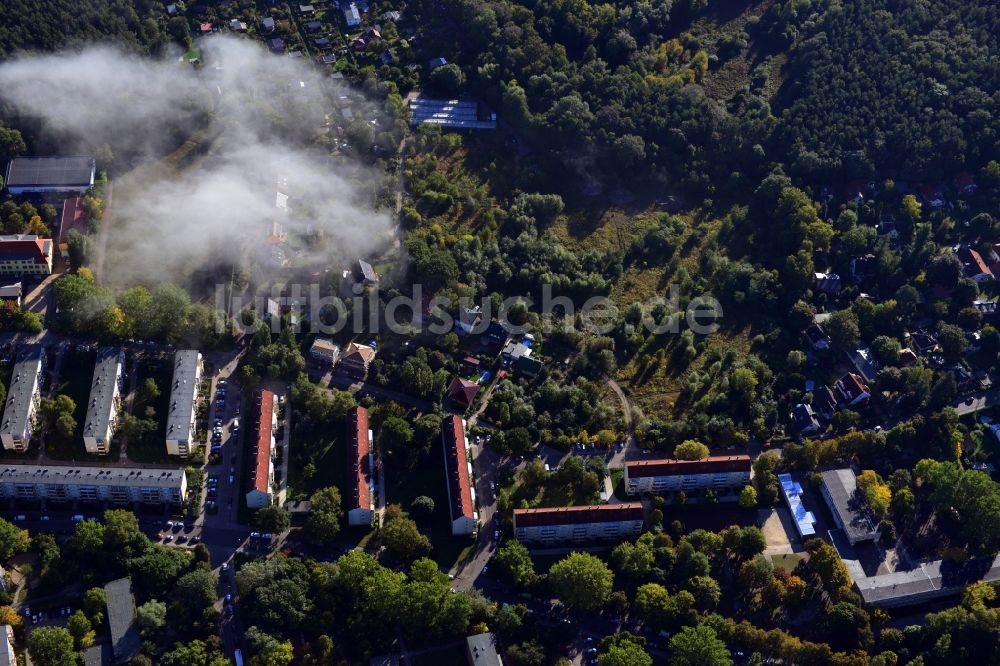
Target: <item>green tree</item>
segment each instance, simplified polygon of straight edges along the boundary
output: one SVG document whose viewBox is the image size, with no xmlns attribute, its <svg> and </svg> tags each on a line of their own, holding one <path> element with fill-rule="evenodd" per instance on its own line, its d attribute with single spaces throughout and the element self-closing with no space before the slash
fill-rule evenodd
<svg viewBox="0 0 1000 666">
<path fill-rule="evenodd" d="M 290 525 L 291 521 L 290 515 L 287 510 L 282 507 L 275 505 L 271 505 L 257 510 L 253 516 L 254 524 L 266 532 L 280 533 L 287 529 Z"/>
<path fill-rule="evenodd" d="M 674 448 L 674 457 L 679 460 L 700 460 L 709 456 L 710 452 L 709 447 L 700 442 L 693 440 L 686 440 Z"/>
<path fill-rule="evenodd" d="M 670 641 L 670 666 L 731 666 L 733 662 L 730 654 L 724 642 L 720 639 L 712 628 L 706 625 L 683 627 Z"/>
<path fill-rule="evenodd" d="M 494 560 L 502 573 L 516 587 L 523 588 L 530 587 L 536 582 L 538 577 L 535 571 L 534 564 L 529 552 L 525 546 L 516 540 L 510 540 L 497 550 Z"/>
<path fill-rule="evenodd" d="M 381 528 L 380 537 L 384 546 L 393 557 L 403 560 L 408 560 L 425 555 L 430 552 L 431 544 L 428 538 L 420 532 L 415 522 L 408 518 L 401 516 L 388 522 Z"/>
<path fill-rule="evenodd" d="M 137 622 L 142 629 L 149 632 L 153 632 L 160 629 L 166 625 L 167 608 L 165 603 L 152 599 L 137 608 L 136 611 Z"/>
<path fill-rule="evenodd" d="M 211 570 L 197 569 L 186 574 L 178 580 L 175 589 L 178 600 L 192 609 L 199 612 L 214 603 L 216 599 L 216 590 L 217 580 L 215 574 Z"/>
<path fill-rule="evenodd" d="M 77 610 L 67 619 L 67 629 L 72 636 L 77 650 L 81 650 L 86 648 L 93 644 L 95 636 L 95 632 L 90 621 L 81 610 Z"/>
<path fill-rule="evenodd" d="M 556 596 L 572 608 L 587 611 L 594 610 L 601 607 L 607 600 L 612 590 L 613 580 L 613 573 L 601 559 L 587 553 L 573 552 L 552 566 L 549 571 L 548 580 Z"/>
<path fill-rule="evenodd" d="M 329 486 L 318 490 L 310 497 L 311 508 L 314 512 L 327 513 L 332 513 L 339 519 L 343 515 L 341 495 L 339 489 L 333 486 Z"/>
<path fill-rule="evenodd" d="M 598 659 L 599 666 L 652 666 L 653 662 L 652 658 L 643 647 L 630 641 L 623 641 L 617 644 L 609 646 L 608 650 L 599 654 Z"/>
<path fill-rule="evenodd" d="M 310 543 L 317 545 L 323 545 L 331 543 L 335 540 L 340 530 L 340 521 L 334 512 L 315 512 L 308 517 L 303 525 L 303 534 Z"/>
<path fill-rule="evenodd" d="M 378 439 L 380 450 L 384 453 L 397 455 L 403 452 L 411 442 L 414 436 L 414 431 L 408 422 L 400 417 L 393 416 L 385 419 L 380 430 Z"/>
<path fill-rule="evenodd" d="M 40 627 L 30 633 L 27 640 L 27 646 L 33 662 L 39 666 L 76 666 L 76 656 L 73 637 L 67 630 L 60 627 Z"/>
<path fill-rule="evenodd" d="M 757 506 L 758 500 L 756 489 L 751 485 L 746 485 L 741 491 L 738 498 L 738 505 L 743 508 L 749 509 Z"/>
<path fill-rule="evenodd" d="M 103 624 L 103 620 L 106 606 L 106 595 L 105 590 L 101 587 L 93 587 L 86 591 L 83 598 L 83 607 L 87 614 L 93 625 L 99 626 Z"/>
<path fill-rule="evenodd" d="M 18 554 L 26 552 L 31 544 L 31 540 L 28 531 L 19 528 L 6 520 L 0 519 L 0 560 L 5 561 Z"/>
</svg>

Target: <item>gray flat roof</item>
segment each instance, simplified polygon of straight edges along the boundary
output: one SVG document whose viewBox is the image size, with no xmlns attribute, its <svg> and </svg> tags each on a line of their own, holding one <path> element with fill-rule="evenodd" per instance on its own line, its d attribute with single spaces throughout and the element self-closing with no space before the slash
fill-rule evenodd
<svg viewBox="0 0 1000 666">
<path fill-rule="evenodd" d="M 417 97 L 409 101 L 410 123 L 413 126 L 423 123 L 435 124 L 450 128 L 481 129 L 495 129 L 497 124 L 495 119 L 479 120 L 477 102 L 469 100 L 447 99 L 439 99 L 424 97 Z"/>
<path fill-rule="evenodd" d="M 1000 556 L 991 559 L 987 558 L 970 559 L 963 562 L 938 560 L 921 564 L 913 569 L 863 578 L 854 582 L 865 602 L 874 605 L 900 606 L 909 603 L 908 597 L 912 597 L 915 604 L 927 597 L 938 597 L 961 593 L 967 585 L 981 580 L 991 583 L 1000 580 Z"/>
<path fill-rule="evenodd" d="M 43 483 L 55 485 L 129 486 L 168 488 L 180 488 L 184 477 L 184 469 L 152 468 L 132 468 L 68 465 L 64 466 L 44 466 L 6 463 L 0 463 L 0 483 L 13 483 L 34 484 Z"/>
<path fill-rule="evenodd" d="M 475 666 L 502 666 L 502 662 L 498 654 L 494 635 L 491 633 L 482 633 L 466 637 L 467 651 Z"/>
<path fill-rule="evenodd" d="M 135 621 L 135 604 L 131 589 L 131 579 L 127 577 L 110 582 L 104 586 L 108 611 L 108 621 L 114 654 L 117 662 L 126 661 L 132 657 L 138 652 L 140 645 L 140 637 Z"/>
<path fill-rule="evenodd" d="M 11 160 L 7 173 L 6 183 L 7 187 L 52 186 L 70 186 L 79 187 L 93 185 L 96 166 L 93 156 L 68 156 L 64 157 L 21 157 Z"/>
<path fill-rule="evenodd" d="M 107 431 L 111 417 L 115 390 L 124 356 L 121 348 L 103 348 L 98 351 L 92 380 L 91 389 L 83 432 L 83 436 L 103 436 Z"/>
<path fill-rule="evenodd" d="M 166 425 L 166 439 L 173 439 L 186 440 L 189 435 L 194 415 L 195 406 L 194 401 L 197 388 L 197 371 L 200 355 L 197 350 L 178 350 L 175 355 L 170 401 Z"/>
<path fill-rule="evenodd" d="M 94 645 L 84 651 L 84 666 L 109 666 L 112 662 L 111 646 L 105 642 L 101 644 Z"/>
<path fill-rule="evenodd" d="M 0 432 L 21 436 L 28 428 L 29 419 L 33 395 L 43 363 L 43 349 L 41 345 L 25 345 L 19 349 L 8 390 Z"/>
<path fill-rule="evenodd" d="M 851 542 L 875 538 L 877 531 L 869 517 L 866 503 L 857 491 L 857 481 L 853 470 L 845 468 L 822 472 L 823 483 L 827 490 L 832 501 L 831 509 L 837 513 Z"/>
</svg>

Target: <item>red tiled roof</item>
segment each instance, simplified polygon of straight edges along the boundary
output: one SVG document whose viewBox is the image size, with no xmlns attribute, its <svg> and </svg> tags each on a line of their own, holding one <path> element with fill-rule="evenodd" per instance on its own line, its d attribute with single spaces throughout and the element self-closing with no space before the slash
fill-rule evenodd
<svg viewBox="0 0 1000 666">
<path fill-rule="evenodd" d="M 361 406 L 356 406 L 347 413 L 348 462 L 348 480 L 350 493 L 346 499 L 349 511 L 356 508 L 371 508 L 371 495 L 368 480 L 368 457 L 370 448 L 369 433 L 369 417 L 367 409 Z"/>
<path fill-rule="evenodd" d="M 959 250 L 959 256 L 963 262 L 967 262 L 972 264 L 978 272 L 977 274 L 992 274 L 990 270 L 982 258 L 979 252 L 968 247 L 964 247 Z"/>
<path fill-rule="evenodd" d="M 582 524 L 631 520 L 644 520 L 644 514 L 642 502 L 631 502 L 627 503 L 527 509 L 514 509 L 514 519 L 516 527 L 533 527 L 572 524 Z"/>
<path fill-rule="evenodd" d="M 859 376 L 853 373 L 849 373 L 840 379 L 844 391 L 849 396 L 851 400 L 855 399 L 868 392 L 868 387 L 863 384 Z"/>
<path fill-rule="evenodd" d="M 82 206 L 80 204 L 81 199 L 78 197 L 69 197 L 64 202 L 62 212 L 58 239 L 58 243 L 62 244 L 68 242 L 68 238 L 70 231 L 76 230 L 80 233 L 86 233 L 86 220 Z"/>
<path fill-rule="evenodd" d="M 474 510 L 465 444 L 464 427 L 461 418 L 457 416 L 451 416 L 444 419 L 442 425 L 442 440 L 445 451 L 446 465 L 446 472 L 448 479 L 452 521 L 456 521 L 459 517 L 474 518 Z"/>
<path fill-rule="evenodd" d="M 479 386 L 474 382 L 457 377 L 455 377 L 450 384 L 447 390 L 447 397 L 459 404 L 466 407 L 470 407 L 479 390 Z"/>
<path fill-rule="evenodd" d="M 629 478 L 634 478 L 683 475 L 688 474 L 699 474 L 749 471 L 751 467 L 751 461 L 748 455 L 742 454 L 733 456 L 716 456 L 694 461 L 671 459 L 665 459 L 630 461 L 626 463 Z"/>
<path fill-rule="evenodd" d="M 48 264 L 45 248 L 47 242 L 51 242 L 46 239 L 10 238 L 4 239 L 0 240 L 0 258 L 29 258 L 36 263 L 41 264 Z"/>
<path fill-rule="evenodd" d="M 274 400 L 274 393 L 264 389 L 261 393 L 260 413 L 257 425 L 256 460 L 253 481 L 254 489 L 264 493 L 270 493 L 269 485 L 270 447 L 272 431 L 272 420 Z"/>
</svg>

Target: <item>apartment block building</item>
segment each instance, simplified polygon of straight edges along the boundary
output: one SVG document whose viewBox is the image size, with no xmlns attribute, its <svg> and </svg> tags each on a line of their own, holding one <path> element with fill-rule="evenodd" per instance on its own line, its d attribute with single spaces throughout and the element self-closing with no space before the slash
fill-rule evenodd
<svg viewBox="0 0 1000 666">
<path fill-rule="evenodd" d="M 35 425 L 36 412 L 41 396 L 41 381 L 45 360 L 44 349 L 39 345 L 27 345 L 19 349 L 12 373 L 0 427 L 0 440 L 4 449 L 22 452 L 28 449 Z"/>
<path fill-rule="evenodd" d="M 258 509 L 271 505 L 273 497 L 274 471 L 274 457 L 276 445 L 274 434 L 277 424 L 276 395 L 268 390 L 261 390 L 258 395 L 257 418 L 254 428 L 254 437 L 255 447 L 250 461 L 252 465 L 248 479 L 249 486 L 245 497 L 247 506 L 252 509 Z"/>
<path fill-rule="evenodd" d="M 458 416 L 449 416 L 444 419 L 442 425 L 442 438 L 452 529 L 453 536 L 474 534 L 478 526 L 478 514 L 476 510 L 475 493 L 472 483 L 472 469 L 468 454 L 469 443 L 464 431 L 464 421 Z"/>
<path fill-rule="evenodd" d="M 19 234 L 0 236 L 0 276 L 47 275 L 52 272 L 53 254 L 53 243 L 51 239 L 44 239 L 35 235 Z"/>
<path fill-rule="evenodd" d="M 117 505 L 140 504 L 160 504 L 180 505 L 184 500 L 187 488 L 186 476 L 182 469 L 157 469 L 109 468 L 94 466 L 44 466 L 1 463 L 0 468 L 0 499 L 101 502 Z"/>
<path fill-rule="evenodd" d="M 109 451 L 111 440 L 118 422 L 119 409 L 121 401 L 121 388 L 124 364 L 124 352 L 119 348 L 103 348 L 98 351 L 83 431 L 84 446 L 89 454 L 106 455 Z"/>
<path fill-rule="evenodd" d="M 347 413 L 347 480 L 348 492 L 344 500 L 350 526 L 371 526 L 375 515 L 373 484 L 374 456 L 371 447 L 372 433 L 369 427 L 369 413 L 363 406 L 356 406 Z"/>
<path fill-rule="evenodd" d="M 730 456 L 716 456 L 698 460 L 659 459 L 630 461 L 625 464 L 625 492 L 630 495 L 649 494 L 682 491 L 688 492 L 707 489 L 718 490 L 728 490 L 740 488 L 750 482 L 751 474 L 751 460 L 746 454 Z"/>
<path fill-rule="evenodd" d="M 168 410 L 165 436 L 168 455 L 185 456 L 190 454 L 194 443 L 198 390 L 202 374 L 202 355 L 196 350 L 178 350 L 175 354 L 170 401 Z"/>
<path fill-rule="evenodd" d="M 644 510 L 641 501 L 627 503 L 529 509 L 515 509 L 513 513 L 515 538 L 520 542 L 530 545 L 544 546 L 560 544 L 575 544 L 601 542 L 616 542 L 635 538 L 641 533 L 644 521 Z"/>
</svg>

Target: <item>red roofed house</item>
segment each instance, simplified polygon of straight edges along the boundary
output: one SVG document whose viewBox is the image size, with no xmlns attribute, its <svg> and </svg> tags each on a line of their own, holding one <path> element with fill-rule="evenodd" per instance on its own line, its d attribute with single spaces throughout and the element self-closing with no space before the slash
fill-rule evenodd
<svg viewBox="0 0 1000 666">
<path fill-rule="evenodd" d="M 358 379 L 364 379 L 367 373 L 369 365 L 376 355 L 375 350 L 370 347 L 353 342 L 351 342 L 343 349 L 338 366 L 339 371 L 352 377 Z"/>
<path fill-rule="evenodd" d="M 590 543 L 596 541 L 619 541 L 636 538 L 641 533 L 644 521 L 644 510 L 641 502 L 529 509 L 515 509 L 513 513 L 514 533 L 518 541 L 528 544 L 547 545 L 559 543 Z"/>
<path fill-rule="evenodd" d="M 200 26 L 200 32 L 203 34 L 210 34 L 213 30 L 213 23 L 201 23 Z"/>
<path fill-rule="evenodd" d="M 994 275 L 983 259 L 979 252 L 967 246 L 963 246 L 958 251 L 957 255 L 963 264 L 966 276 L 969 277 L 978 283 L 982 283 L 990 281 L 994 279 Z"/>
<path fill-rule="evenodd" d="M 475 382 L 457 377 L 455 377 L 447 388 L 446 394 L 446 398 L 465 410 L 471 406 L 479 390 L 479 385 Z"/>
<path fill-rule="evenodd" d="M 270 505 L 272 500 L 272 487 L 274 479 L 274 466 L 273 459 L 275 447 L 274 432 L 277 425 L 277 411 L 275 407 L 276 398 L 274 392 L 264 390 L 259 393 L 259 417 L 256 424 L 255 448 L 251 461 L 252 467 L 249 479 L 249 489 L 246 495 L 247 507 L 253 509 L 263 508 Z"/>
<path fill-rule="evenodd" d="M 473 535 L 478 525 L 478 515 L 476 511 L 474 494 L 471 481 L 472 475 L 471 466 L 468 456 L 468 443 L 464 431 L 464 421 L 458 416 L 451 416 L 444 419 L 442 425 L 442 437 L 448 493 L 453 535 Z"/>
<path fill-rule="evenodd" d="M 79 197 L 70 197 L 64 201 L 58 235 L 58 248 L 63 258 L 69 258 L 68 245 L 68 238 L 71 231 L 76 231 L 82 234 L 87 233 L 87 221 Z"/>
<path fill-rule="evenodd" d="M 372 472 L 375 464 L 370 445 L 372 435 L 369 429 L 368 410 L 361 406 L 356 406 L 347 413 L 348 493 L 344 499 L 347 511 L 349 526 L 371 526 L 375 515 L 372 485 Z"/>
<path fill-rule="evenodd" d="M 625 466 L 625 489 L 627 494 L 633 495 L 647 493 L 659 494 L 668 491 L 688 491 L 704 489 L 731 489 L 740 488 L 750 482 L 751 473 L 751 460 L 746 454 L 730 456 L 717 456 L 694 461 L 670 459 L 640 460 L 627 462 Z"/>
<path fill-rule="evenodd" d="M 970 172 L 959 172 L 954 178 L 954 185 L 962 194 L 974 194 L 977 189 L 977 185 L 975 181 L 975 177 Z"/>
<path fill-rule="evenodd" d="M 7 275 L 14 276 L 36 274 L 51 275 L 53 258 L 53 242 L 49 239 L 42 239 L 35 235 L 12 235 L 0 236 L 0 275 Z"/>
<path fill-rule="evenodd" d="M 852 373 L 848 373 L 835 383 L 834 390 L 842 405 L 853 406 L 867 401 L 871 396 L 869 387 L 863 383 L 860 377 L 856 374 Z"/>
</svg>

